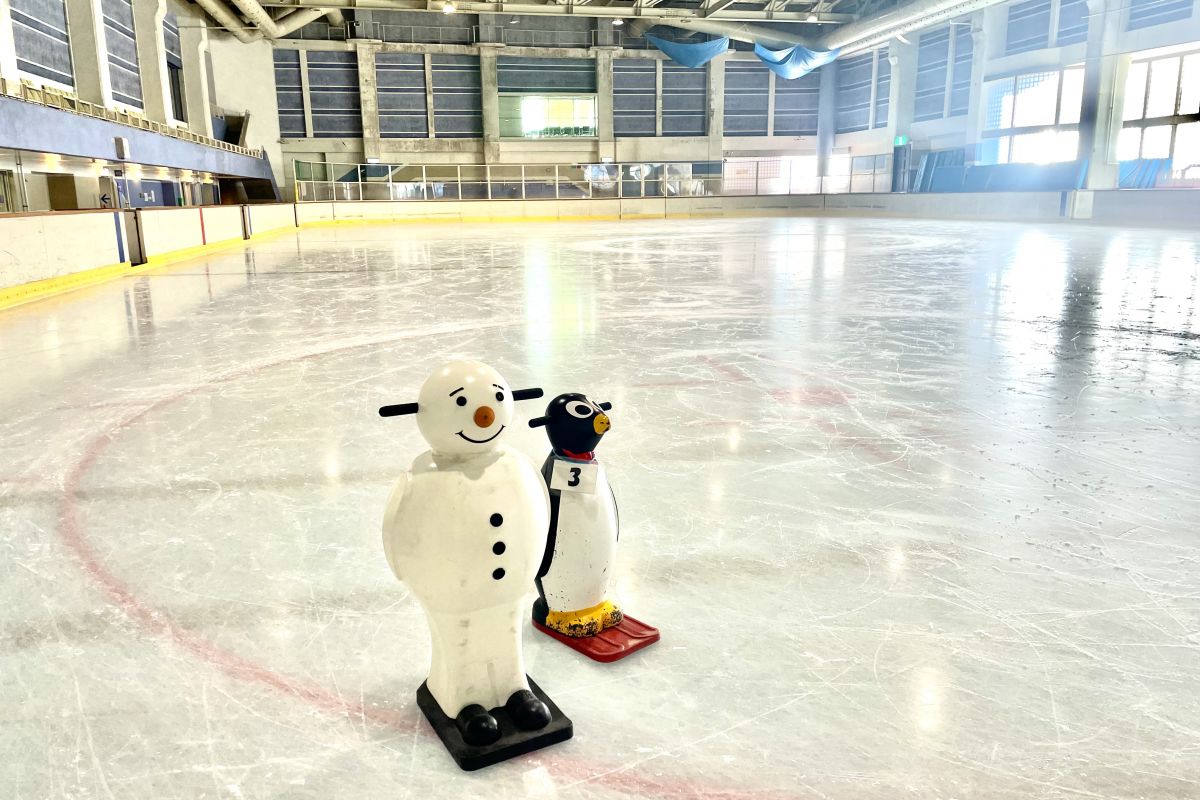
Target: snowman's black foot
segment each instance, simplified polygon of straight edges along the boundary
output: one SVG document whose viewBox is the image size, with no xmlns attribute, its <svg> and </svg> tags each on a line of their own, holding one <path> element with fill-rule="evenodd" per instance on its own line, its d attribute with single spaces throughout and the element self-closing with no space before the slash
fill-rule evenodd
<svg viewBox="0 0 1200 800">
<path fill-rule="evenodd" d="M 537 730 L 543 728 L 550 723 L 552 716 L 548 706 L 529 690 L 519 690 L 511 695 L 505 704 L 505 708 L 510 718 L 519 729 L 526 730 Z"/>
<path fill-rule="evenodd" d="M 497 721 L 488 711 L 478 704 L 472 704 L 463 708 L 456 717 L 455 722 L 465 743 L 475 746 L 484 746 L 492 744 L 500 738 L 501 733 Z"/>
<path fill-rule="evenodd" d="M 424 683 L 417 689 L 417 705 L 457 764 L 464 770 L 476 770 L 571 738 L 573 731 L 572 723 L 534 681 L 529 680 L 530 692 L 519 691 L 512 696 L 507 704 L 486 711 L 479 705 L 467 706 L 454 719 L 445 714 Z M 485 745 L 472 742 L 478 727 L 487 728 L 489 720 L 498 727 L 498 738 L 489 739 Z M 536 714 L 527 694 L 548 713 L 548 723 Z"/>
</svg>

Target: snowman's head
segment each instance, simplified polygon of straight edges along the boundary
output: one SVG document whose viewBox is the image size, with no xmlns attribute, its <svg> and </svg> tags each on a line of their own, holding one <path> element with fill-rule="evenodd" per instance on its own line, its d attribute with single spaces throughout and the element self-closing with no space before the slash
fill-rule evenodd
<svg viewBox="0 0 1200 800">
<path fill-rule="evenodd" d="M 480 362 L 468 361 L 453 361 L 439 367 L 425 381 L 420 391 L 417 402 L 381 408 L 379 413 L 384 416 L 415 413 L 421 435 L 429 444 L 434 453 L 449 455 L 473 455 L 495 450 L 513 418 L 515 400 L 530 399 L 543 395 L 540 389 L 511 390 L 506 380 L 493 368 Z"/>
</svg>

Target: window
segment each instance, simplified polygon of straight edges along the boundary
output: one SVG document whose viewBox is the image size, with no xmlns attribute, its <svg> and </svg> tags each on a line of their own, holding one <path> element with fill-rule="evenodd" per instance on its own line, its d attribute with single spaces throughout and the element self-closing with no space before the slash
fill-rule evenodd
<svg viewBox="0 0 1200 800">
<path fill-rule="evenodd" d="M 170 93 L 172 118 L 179 122 L 187 122 L 184 99 L 183 84 L 182 49 L 178 21 L 174 14 L 167 12 L 162 23 L 165 64 L 167 70 L 168 84 Z"/>
<path fill-rule="evenodd" d="M 1170 159 L 1172 178 L 1176 180 L 1194 180 L 1200 177 L 1200 155 L 1197 136 L 1200 129 L 1200 50 L 1135 60 L 1127 72 L 1123 110 L 1124 123 L 1117 142 L 1117 161 L 1132 161 L 1140 159 Z"/>
<path fill-rule="evenodd" d="M 500 133 L 502 137 L 526 138 L 594 137 L 596 133 L 596 95 L 500 95 Z"/>
<path fill-rule="evenodd" d="M 167 66 L 173 118 L 181 123 L 187 121 L 183 92 L 183 74 L 182 67 L 168 61 Z"/>
<path fill-rule="evenodd" d="M 1019 75 L 989 82 L 985 87 L 986 109 L 984 136 L 986 140 L 980 154 L 983 163 L 1048 163 L 1076 160 L 1078 145 L 1078 126 L 1082 103 L 1083 81 L 1083 66 L 1077 65 L 1060 70 Z"/>
</svg>

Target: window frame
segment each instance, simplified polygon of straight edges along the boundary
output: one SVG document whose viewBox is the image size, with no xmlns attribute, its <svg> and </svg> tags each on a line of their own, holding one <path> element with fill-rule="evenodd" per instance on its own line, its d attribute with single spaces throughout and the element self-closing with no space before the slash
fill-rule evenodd
<svg viewBox="0 0 1200 800">
<path fill-rule="evenodd" d="M 1140 128 L 1138 144 L 1138 155 L 1134 160 L 1144 160 L 1142 153 L 1145 143 L 1145 129 L 1149 128 L 1170 126 L 1170 137 L 1167 160 L 1173 162 L 1176 146 L 1176 137 L 1179 126 L 1200 121 L 1200 107 L 1192 112 L 1184 113 L 1181 108 L 1184 80 L 1184 66 L 1189 56 L 1197 56 L 1196 63 L 1200 64 L 1200 48 L 1150 57 L 1131 59 L 1129 67 L 1138 64 L 1146 64 L 1142 95 L 1141 116 L 1135 119 L 1123 120 L 1118 135 L 1128 128 Z M 1150 117 L 1146 116 L 1151 101 L 1150 88 L 1153 72 L 1153 62 L 1177 59 L 1180 65 L 1176 73 L 1175 98 L 1172 114 Z M 1128 74 L 1124 90 L 1128 95 Z"/>
<path fill-rule="evenodd" d="M 1067 65 L 1048 70 L 1040 70 L 1009 75 L 984 81 L 983 98 L 985 105 L 994 85 L 1007 81 L 1012 88 L 1013 106 L 1013 114 L 1006 127 L 988 129 L 985 122 L 980 134 L 981 138 L 986 140 L 1007 138 L 1007 151 L 1004 155 L 1004 159 L 996 163 L 1029 163 L 1029 162 L 1011 162 L 1014 140 L 1020 136 L 1048 132 L 1079 132 L 1080 122 L 1066 123 L 1060 122 L 1063 115 L 1063 97 L 1066 84 L 1065 75 L 1068 71 L 1076 70 L 1085 71 L 1085 65 L 1081 63 Z M 1057 84 L 1054 115 L 1054 123 L 1020 126 L 1013 125 L 1016 114 L 1017 82 L 1021 77 L 1039 74 L 1057 74 Z M 1078 160 L 1078 154 L 1074 160 Z"/>
<path fill-rule="evenodd" d="M 593 115 L 593 122 L 590 134 L 565 134 L 534 136 L 522 134 L 518 136 L 504 133 L 504 116 L 500 115 L 500 138 L 509 141 L 529 141 L 550 139 L 557 140 L 594 140 L 598 138 L 599 132 L 599 93 L 577 92 L 512 92 L 498 93 L 497 106 L 505 98 L 517 98 L 518 110 L 524 98 L 539 97 L 548 100 L 554 98 L 561 99 L 570 98 L 574 101 L 585 99 L 590 99 L 592 103 Z M 586 127 L 573 125 L 574 126 L 549 126 L 546 130 L 550 127 Z"/>
</svg>

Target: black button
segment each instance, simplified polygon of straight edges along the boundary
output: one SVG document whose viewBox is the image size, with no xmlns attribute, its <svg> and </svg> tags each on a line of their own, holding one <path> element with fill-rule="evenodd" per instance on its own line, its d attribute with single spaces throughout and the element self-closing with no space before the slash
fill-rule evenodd
<svg viewBox="0 0 1200 800">
<path fill-rule="evenodd" d="M 498 513 L 493 513 L 490 518 L 490 524 L 494 527 L 500 527 L 503 523 L 503 519 L 502 515 Z"/>
<path fill-rule="evenodd" d="M 505 575 L 505 571 L 503 568 L 499 568 L 494 570 L 492 574 L 493 579 L 498 580 L 502 579 Z"/>
<path fill-rule="evenodd" d="M 498 540 L 493 546 L 492 550 L 494 554 L 499 555 L 503 554 L 506 550 L 506 546 L 504 542 Z"/>
</svg>

